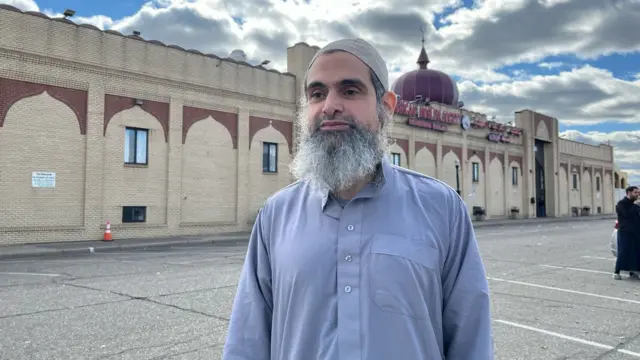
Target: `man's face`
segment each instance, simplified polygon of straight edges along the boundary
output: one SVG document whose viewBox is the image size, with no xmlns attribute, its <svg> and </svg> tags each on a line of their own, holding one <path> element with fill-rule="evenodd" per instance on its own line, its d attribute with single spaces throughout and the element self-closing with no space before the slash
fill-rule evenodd
<svg viewBox="0 0 640 360">
<path fill-rule="evenodd" d="M 306 98 L 309 104 L 308 125 L 314 129 L 320 126 L 321 131 L 348 131 L 350 126 L 338 126 L 338 123 L 332 123 L 328 120 L 351 121 L 371 131 L 377 131 L 380 125 L 376 114 L 376 96 L 369 69 L 363 62 L 356 57 L 346 52 L 336 52 L 318 57 L 310 69 L 307 77 Z M 321 123 L 326 120 L 325 126 Z"/>
<path fill-rule="evenodd" d="M 629 198 L 634 201 L 637 200 L 640 195 L 640 191 L 639 189 L 635 189 L 629 193 Z"/>
<path fill-rule="evenodd" d="M 308 72 L 306 89 L 300 100 L 300 110 L 297 120 L 299 127 L 299 147 L 292 164 L 292 171 L 296 178 L 309 180 L 313 186 L 335 192 L 347 190 L 360 180 L 372 174 L 388 148 L 387 126 L 380 126 L 391 121 L 391 116 L 388 110 L 395 107 L 395 98 L 393 93 L 386 94 L 380 104 L 376 101 L 376 93 L 368 66 L 351 54 L 344 52 L 335 52 L 319 56 Z"/>
</svg>

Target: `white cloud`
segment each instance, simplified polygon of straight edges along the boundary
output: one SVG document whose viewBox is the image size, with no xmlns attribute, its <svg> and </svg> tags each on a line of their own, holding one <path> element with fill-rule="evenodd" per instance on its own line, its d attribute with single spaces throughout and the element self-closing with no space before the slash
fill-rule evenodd
<svg viewBox="0 0 640 360">
<path fill-rule="evenodd" d="M 488 113 L 505 118 L 512 118 L 514 112 L 526 108 L 541 112 L 557 118 L 567 124 L 584 125 L 613 120 L 640 124 L 640 83 L 630 82 L 614 78 L 609 71 L 588 66 L 584 66 L 554 75 L 535 75 L 528 79 L 492 84 L 479 85 L 469 81 L 464 81 L 459 84 L 460 91 L 465 102 L 471 109 L 480 106 L 490 106 L 496 110 Z"/>
<path fill-rule="evenodd" d="M 4 4 L 8 5 L 13 6 L 23 11 L 40 11 L 39 7 L 35 1 L 33 0 L 1 0 L 0 4 Z"/>
<path fill-rule="evenodd" d="M 609 121 L 640 123 L 640 73 L 625 80 L 615 78 L 610 71 L 589 66 L 573 66 L 557 62 L 540 62 L 550 55 L 570 55 L 580 59 L 590 59 L 607 54 L 640 51 L 637 20 L 640 16 L 640 0 L 476 0 L 472 8 L 462 8 L 462 0 L 289 0 L 252 0 L 233 2 L 221 0 L 154 0 L 144 4 L 138 11 L 120 19 L 113 19 L 100 14 L 77 14 L 72 20 L 129 34 L 136 29 L 143 37 L 226 57 L 234 49 L 243 49 L 253 64 L 269 59 L 273 68 L 286 72 L 286 48 L 299 41 L 321 46 L 339 37 L 362 37 L 372 42 L 386 58 L 390 72 L 390 83 L 406 71 L 415 69 L 420 47 L 420 27 L 425 26 L 427 51 L 431 62 L 428 66 L 461 78 L 459 85 L 462 99 L 469 108 L 492 115 L 503 121 L 512 120 L 514 111 L 528 108 L 556 117 L 566 124 L 590 124 Z M 38 10 L 38 5 L 32 0 L 0 0 L 24 10 Z M 531 62 L 534 66 L 525 72 L 518 70 L 503 73 L 498 71 L 504 66 Z M 433 25 L 436 15 L 446 9 L 448 15 L 442 18 L 438 28 Z M 536 68 L 561 72 L 551 75 L 534 75 Z M 631 167 L 632 159 L 624 163 Z"/>
</svg>

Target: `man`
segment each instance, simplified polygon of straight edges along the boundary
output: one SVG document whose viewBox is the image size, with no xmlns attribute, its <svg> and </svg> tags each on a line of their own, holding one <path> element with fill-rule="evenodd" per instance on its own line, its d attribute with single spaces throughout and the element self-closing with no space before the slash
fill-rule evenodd
<svg viewBox="0 0 640 360">
<path fill-rule="evenodd" d="M 397 99 L 394 93 L 386 91 L 389 81 L 385 62 L 373 47 L 361 39 L 347 39 L 334 42 L 321 49 L 312 60 L 306 75 L 299 118 L 300 144 L 291 170 L 300 180 L 280 191 L 267 200 L 256 219 L 233 307 L 223 360 L 386 360 L 395 359 L 428 360 L 492 360 L 493 354 L 489 290 L 471 222 L 465 204 L 452 188 L 435 179 L 391 165 L 386 155 L 389 132 Z"/>
<path fill-rule="evenodd" d="M 637 273 L 640 269 L 640 234 L 638 230 L 640 226 L 640 217 L 634 204 L 640 194 L 637 186 L 631 186 L 626 189 L 626 196 L 617 203 L 616 210 L 618 221 L 618 236 L 617 257 L 613 277 L 616 281 L 621 279 L 620 271 L 630 271 L 630 277 L 636 279 L 640 278 Z"/>
</svg>

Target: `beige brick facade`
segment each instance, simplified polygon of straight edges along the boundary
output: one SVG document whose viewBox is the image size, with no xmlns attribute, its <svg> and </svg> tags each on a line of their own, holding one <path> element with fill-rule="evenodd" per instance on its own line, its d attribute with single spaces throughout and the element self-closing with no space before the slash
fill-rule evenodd
<svg viewBox="0 0 640 360">
<path fill-rule="evenodd" d="M 287 167 L 295 150 L 295 100 L 300 88 L 300 79 L 317 48 L 300 43 L 287 50 L 289 74 L 145 40 L 45 16 L 0 6 L 0 187 L 0 244 L 47 242 L 102 239 L 105 223 L 110 220 L 114 238 L 174 236 L 249 230 L 257 211 L 268 196 L 293 181 Z M 584 144 L 577 150 L 557 139 L 557 119 L 543 123 L 530 111 L 530 120 L 516 113 L 516 123 L 524 132 L 507 143 L 487 141 L 488 128 L 480 126 L 465 130 L 450 124 L 447 132 L 426 130 L 407 125 L 407 116 L 396 114 L 391 152 L 399 155 L 400 165 L 444 180 L 454 188 L 458 186 L 455 164 L 460 163 L 459 179 L 461 192 L 471 211 L 475 205 L 486 209 L 488 218 L 506 217 L 514 206 L 521 209 L 520 216 L 536 217 L 536 207 L 528 201 L 535 191 L 533 172 L 533 139 L 544 138 L 550 146 L 546 175 L 554 185 L 546 197 L 551 206 L 547 216 L 569 215 L 571 207 L 587 205 L 611 213 L 613 201 L 612 148 L 603 145 L 596 151 Z M 141 129 L 140 150 L 134 151 L 141 163 L 125 163 L 125 149 L 127 129 Z M 276 172 L 263 171 L 263 144 L 273 144 L 277 150 Z M 55 187 L 33 187 L 33 172 L 55 173 Z M 567 190 L 570 180 L 566 169 L 579 166 L 582 184 L 576 193 Z M 143 222 L 127 222 L 122 207 L 146 208 Z M 513 167 L 523 179 L 516 184 L 512 182 Z M 596 192 L 595 178 L 600 177 L 602 189 Z M 472 175 L 474 166 L 478 167 L 478 179 Z M 482 117 L 464 110 L 465 115 Z M 463 111 L 441 107 L 443 111 Z"/>
</svg>

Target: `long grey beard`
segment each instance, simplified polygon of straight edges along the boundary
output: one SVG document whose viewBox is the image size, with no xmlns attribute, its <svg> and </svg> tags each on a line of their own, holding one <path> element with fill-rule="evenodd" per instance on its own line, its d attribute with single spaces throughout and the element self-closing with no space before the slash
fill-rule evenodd
<svg viewBox="0 0 640 360">
<path fill-rule="evenodd" d="M 357 181 L 373 174 L 388 149 L 388 139 L 384 131 L 371 132 L 366 128 L 355 125 L 348 131 L 325 132 L 317 130 L 317 125 L 310 129 L 303 122 L 300 126 L 308 128 L 301 131 L 299 147 L 291 166 L 291 172 L 297 179 L 306 180 L 317 190 L 328 190 L 334 193 L 351 188 Z"/>
</svg>

